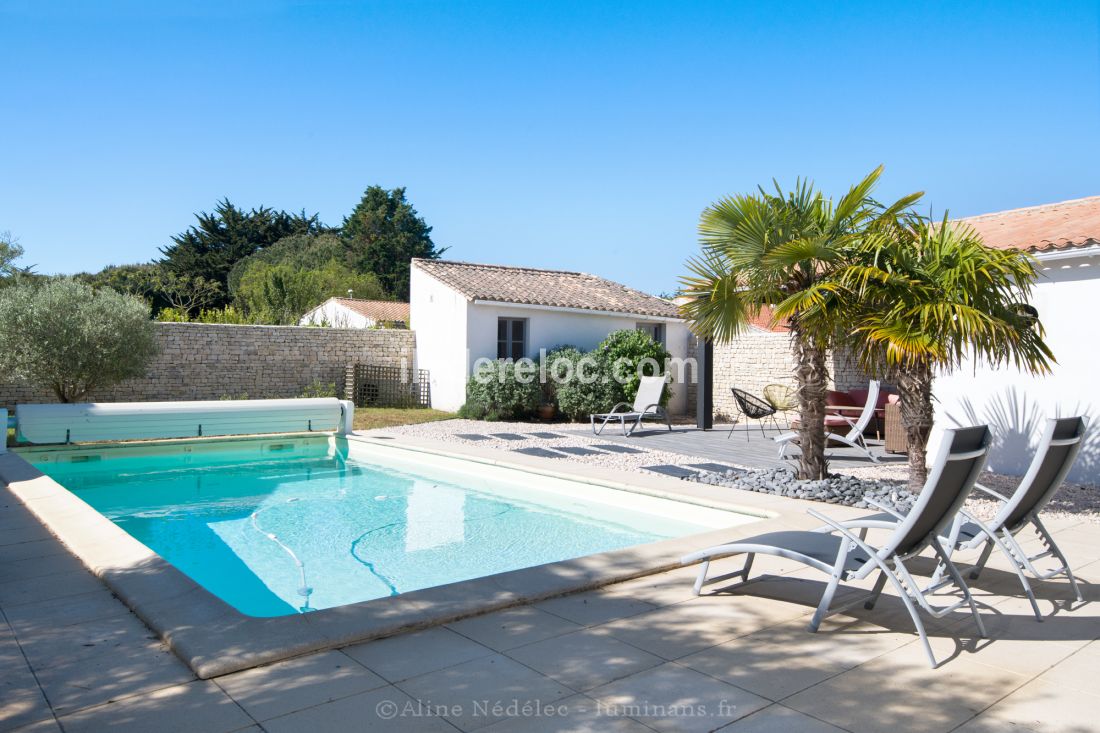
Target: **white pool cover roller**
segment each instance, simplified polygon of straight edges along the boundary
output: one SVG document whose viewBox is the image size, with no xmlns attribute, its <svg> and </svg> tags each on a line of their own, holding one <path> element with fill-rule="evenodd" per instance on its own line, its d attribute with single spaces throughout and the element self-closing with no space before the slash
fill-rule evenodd
<svg viewBox="0 0 1100 733">
<path fill-rule="evenodd" d="M 37 444 L 177 438 L 297 432 L 349 432 L 353 410 L 351 403 L 331 398 L 305 399 L 234 400 L 170 402 L 55 404 L 26 404 L 16 406 L 18 440 Z"/>
</svg>

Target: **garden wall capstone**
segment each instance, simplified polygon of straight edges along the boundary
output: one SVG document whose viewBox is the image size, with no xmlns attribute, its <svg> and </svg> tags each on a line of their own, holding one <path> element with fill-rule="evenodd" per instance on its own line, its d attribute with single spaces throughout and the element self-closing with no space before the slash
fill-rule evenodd
<svg viewBox="0 0 1100 733">
<path fill-rule="evenodd" d="M 794 376 L 795 362 L 791 350 L 789 333 L 785 331 L 772 331 L 750 326 L 731 341 L 713 345 L 713 402 L 715 417 L 720 420 L 732 418 L 738 414 L 730 387 L 736 387 L 759 397 L 767 385 L 782 384 L 796 387 Z M 845 391 L 867 386 L 868 378 L 851 358 L 842 352 L 830 352 L 827 362 L 830 389 Z M 699 343 L 697 338 L 691 337 L 688 356 L 697 357 Z M 689 388 L 689 405 L 695 405 L 696 388 L 694 384 Z"/>
<path fill-rule="evenodd" d="M 413 367 L 416 338 L 413 331 L 389 329 L 347 329 L 283 326 L 260 326 L 186 323 L 156 323 L 156 337 L 161 349 L 142 378 L 132 379 L 88 396 L 89 401 L 149 401 L 208 400 L 226 398 L 296 398 L 313 382 L 333 384 L 342 397 L 347 366 L 354 363 Z M 33 402 L 55 402 L 50 392 L 4 381 L 0 383 L 0 405 Z"/>
</svg>

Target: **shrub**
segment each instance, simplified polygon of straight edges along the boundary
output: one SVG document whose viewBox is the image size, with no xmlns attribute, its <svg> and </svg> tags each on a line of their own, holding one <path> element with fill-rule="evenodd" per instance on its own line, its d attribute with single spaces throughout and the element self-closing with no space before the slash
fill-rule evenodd
<svg viewBox="0 0 1100 733">
<path fill-rule="evenodd" d="M 553 395 L 560 412 L 573 420 L 586 420 L 590 414 L 609 411 L 618 402 L 632 403 L 636 395 L 641 375 L 652 376 L 664 373 L 665 361 L 671 355 L 645 332 L 633 330 L 622 330 L 611 333 L 593 352 L 584 353 L 571 346 L 558 347 L 547 353 L 545 364 L 548 380 L 553 386 L 547 388 Z M 662 396 L 662 404 L 666 403 L 671 391 L 666 387 Z M 616 368 L 622 380 L 617 379 Z"/>
<path fill-rule="evenodd" d="M 458 413 L 460 417 L 479 420 L 497 421 L 528 418 L 535 413 L 540 401 L 541 391 L 536 374 L 522 374 L 522 368 L 510 361 L 483 364 L 467 383 L 467 400 Z"/>
<path fill-rule="evenodd" d="M 162 322 L 190 322 L 190 318 L 186 312 L 173 307 L 164 307 L 157 313 L 156 320 Z"/>
<path fill-rule="evenodd" d="M 612 333 L 599 345 L 598 350 L 606 352 L 609 365 L 620 364 L 619 370 L 626 378 L 623 388 L 621 401 L 632 402 L 637 394 L 641 376 L 657 376 L 665 373 L 665 365 L 671 354 L 659 343 L 653 340 L 647 333 L 637 330 L 621 330 Z M 662 404 L 666 404 L 671 390 L 666 386 L 662 394 Z"/>
<path fill-rule="evenodd" d="M 548 378 L 554 379 L 558 409 L 571 420 L 584 420 L 591 414 L 608 410 L 616 403 L 622 401 L 622 387 L 612 379 L 606 352 L 598 350 L 584 354 L 575 349 L 562 350 L 552 361 L 548 353 L 547 364 Z"/>
<path fill-rule="evenodd" d="M 337 397 L 337 391 L 335 382 L 326 383 L 315 379 L 312 383 L 305 387 L 299 397 L 302 398 L 332 398 Z"/>
<path fill-rule="evenodd" d="M 251 322 L 242 311 L 230 305 L 228 305 L 223 308 L 207 309 L 202 309 L 194 320 L 199 323 L 212 324 L 225 324 L 238 325 L 247 324 Z"/>
<path fill-rule="evenodd" d="M 39 283 L 21 284 L 0 290 L 0 369 L 20 381 L 51 390 L 60 402 L 78 401 L 94 390 L 112 385 L 125 379 L 143 375 L 157 348 L 148 305 L 138 297 L 122 294 L 108 288 L 95 289 L 70 278 L 58 278 Z"/>
</svg>

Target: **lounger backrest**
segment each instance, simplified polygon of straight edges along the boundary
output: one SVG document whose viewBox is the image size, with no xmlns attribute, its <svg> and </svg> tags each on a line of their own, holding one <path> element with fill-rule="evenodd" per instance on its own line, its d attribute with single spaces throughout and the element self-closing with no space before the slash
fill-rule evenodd
<svg viewBox="0 0 1100 733">
<path fill-rule="evenodd" d="M 1030 516 L 1041 511 L 1061 486 L 1082 447 L 1087 427 L 1087 418 L 1076 416 L 1048 420 L 1032 463 L 1017 489 L 1003 507 L 990 525 L 995 530 L 1004 527 L 1013 532 L 1027 522 Z"/>
<path fill-rule="evenodd" d="M 878 397 L 880 389 L 880 381 L 873 380 L 869 382 L 867 400 L 855 424 L 846 437 L 849 440 L 854 440 L 861 436 L 867 428 L 875 412 L 877 405 Z"/>
<path fill-rule="evenodd" d="M 879 556 L 885 558 L 895 555 L 907 557 L 918 553 L 928 546 L 932 536 L 941 534 L 962 506 L 987 460 L 990 438 L 988 425 L 946 430 L 937 456 L 915 505 L 891 537 L 882 546 Z"/>
<path fill-rule="evenodd" d="M 639 413 L 646 412 L 647 408 L 651 408 L 660 403 L 662 394 L 666 380 L 664 376 L 642 376 L 640 380 L 638 391 L 633 404 L 633 411 Z"/>
</svg>

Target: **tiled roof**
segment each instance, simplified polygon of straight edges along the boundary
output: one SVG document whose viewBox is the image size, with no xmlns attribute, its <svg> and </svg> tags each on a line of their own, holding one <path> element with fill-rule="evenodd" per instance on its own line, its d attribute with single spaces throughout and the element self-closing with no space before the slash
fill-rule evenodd
<svg viewBox="0 0 1100 733">
<path fill-rule="evenodd" d="M 611 281 L 584 273 L 437 260 L 413 259 L 415 266 L 472 300 L 484 300 L 529 305 L 535 305 L 623 313 L 636 315 L 679 318 L 677 308 L 670 302 Z"/>
<path fill-rule="evenodd" d="M 409 303 L 403 302 L 369 300 L 337 297 L 332 299 L 338 304 L 345 307 L 354 312 L 375 321 L 397 321 L 408 323 L 410 308 Z"/>
<path fill-rule="evenodd" d="M 1001 249 L 1016 248 L 1039 252 L 1100 245 L 1100 195 L 1064 202 L 1010 210 L 966 218 L 958 220 L 972 227 L 981 235 L 986 245 Z"/>
</svg>

